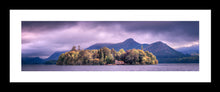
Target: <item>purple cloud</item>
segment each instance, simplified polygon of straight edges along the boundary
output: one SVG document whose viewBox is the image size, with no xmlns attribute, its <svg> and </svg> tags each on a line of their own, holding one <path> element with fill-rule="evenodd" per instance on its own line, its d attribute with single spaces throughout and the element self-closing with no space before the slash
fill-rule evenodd
<svg viewBox="0 0 220 92">
<path fill-rule="evenodd" d="M 197 43 L 199 40 L 199 21 L 22 21 L 22 55 L 27 56 L 35 56 L 46 57 L 57 51 L 69 50 L 74 45 L 79 45 L 83 48 L 87 48 L 87 47 L 96 43 L 116 43 L 124 41 L 128 38 L 134 38 L 137 42 L 142 43 L 147 43 L 149 44 L 157 41 L 161 41 L 165 42 L 172 47 L 179 47 Z"/>
</svg>

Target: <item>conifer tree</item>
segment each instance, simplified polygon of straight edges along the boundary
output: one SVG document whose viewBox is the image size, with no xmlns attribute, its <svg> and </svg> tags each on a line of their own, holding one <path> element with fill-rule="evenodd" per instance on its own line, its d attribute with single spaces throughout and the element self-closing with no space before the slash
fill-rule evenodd
<svg viewBox="0 0 220 92">
<path fill-rule="evenodd" d="M 143 45 L 141 45 L 141 50 L 143 50 Z"/>
<path fill-rule="evenodd" d="M 76 46 L 73 46 L 71 50 L 72 51 L 76 51 Z"/>
<path fill-rule="evenodd" d="M 78 50 L 80 50 L 80 45 L 78 45 Z"/>
</svg>

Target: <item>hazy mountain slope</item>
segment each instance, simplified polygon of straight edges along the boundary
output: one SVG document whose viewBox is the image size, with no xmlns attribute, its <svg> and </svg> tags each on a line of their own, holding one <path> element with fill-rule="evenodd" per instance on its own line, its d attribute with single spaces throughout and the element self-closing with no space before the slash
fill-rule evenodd
<svg viewBox="0 0 220 92">
<path fill-rule="evenodd" d="M 187 47 L 177 48 L 176 50 L 185 54 L 199 54 L 199 45 L 192 45 L 194 46 Z"/>
<path fill-rule="evenodd" d="M 53 60 L 57 60 L 61 54 L 66 52 L 68 51 L 57 51 L 54 53 L 46 59 L 45 58 L 46 61 Z"/>
<path fill-rule="evenodd" d="M 181 57 L 185 55 L 183 54 L 182 53 L 177 51 L 170 47 L 166 44 L 160 41 L 158 42 L 156 42 L 151 44 L 144 49 L 145 50 L 150 51 L 151 52 L 159 58 L 166 58 L 177 57 Z"/>
</svg>

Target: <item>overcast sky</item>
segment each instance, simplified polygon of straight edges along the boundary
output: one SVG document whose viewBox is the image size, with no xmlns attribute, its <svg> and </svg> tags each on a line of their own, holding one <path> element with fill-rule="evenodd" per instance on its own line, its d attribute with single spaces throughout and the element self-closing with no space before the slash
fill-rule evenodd
<svg viewBox="0 0 220 92">
<path fill-rule="evenodd" d="M 199 44 L 199 21 L 22 21 L 22 56 L 29 56 L 45 58 L 49 56 L 56 51 L 70 50 L 73 45 L 79 46 L 80 44 L 81 48 L 86 48 L 96 43 L 118 43 L 123 41 L 129 38 L 133 38 L 136 41 L 142 44 L 145 43 L 150 44 L 157 41 L 161 41 L 174 48 L 184 47 Z"/>
</svg>

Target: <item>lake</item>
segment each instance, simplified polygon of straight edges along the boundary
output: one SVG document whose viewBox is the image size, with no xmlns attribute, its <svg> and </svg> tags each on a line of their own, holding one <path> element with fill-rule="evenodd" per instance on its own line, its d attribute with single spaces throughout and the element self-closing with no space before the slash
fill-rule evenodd
<svg viewBox="0 0 220 92">
<path fill-rule="evenodd" d="M 162 64 L 152 65 L 22 65 L 22 71 L 199 71 L 199 63 L 160 63 Z"/>
</svg>

